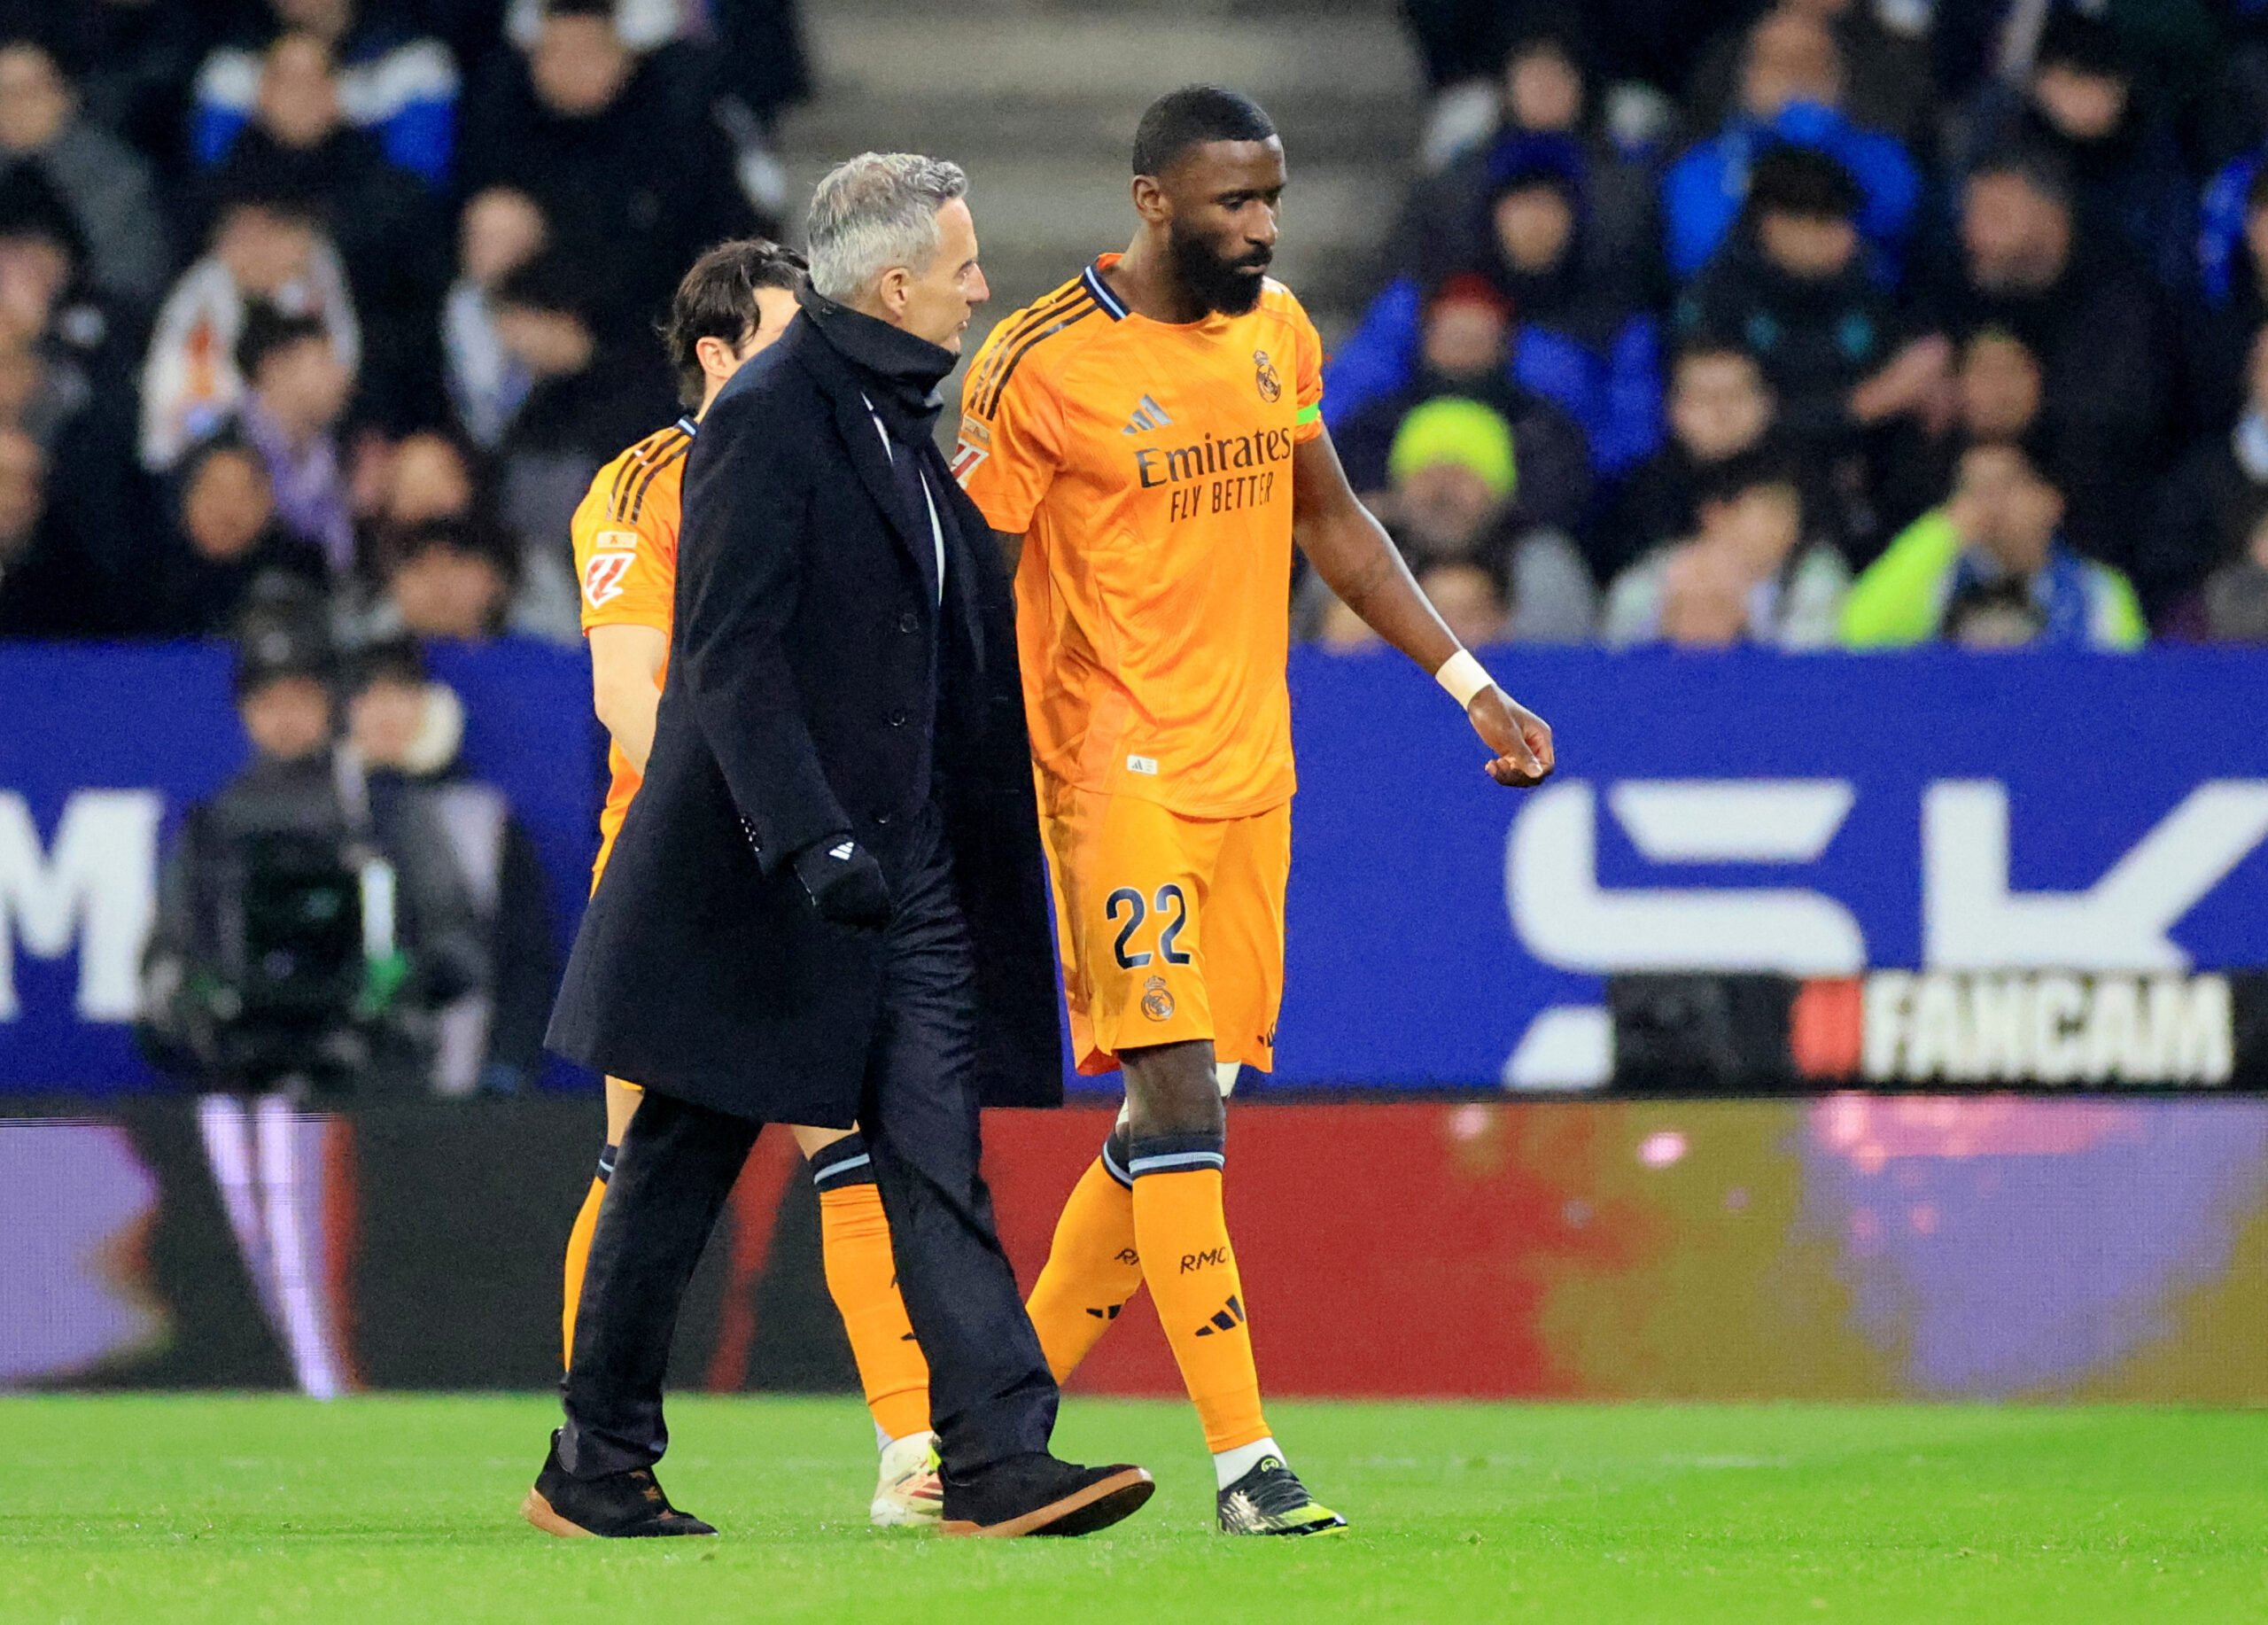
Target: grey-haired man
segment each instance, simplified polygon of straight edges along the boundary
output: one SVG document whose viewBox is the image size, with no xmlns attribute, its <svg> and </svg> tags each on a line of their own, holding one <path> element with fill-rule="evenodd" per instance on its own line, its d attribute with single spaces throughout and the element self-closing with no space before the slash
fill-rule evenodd
<svg viewBox="0 0 2268 1625">
<path fill-rule="evenodd" d="M 960 170 L 926 157 L 866 153 L 820 183 L 807 229 L 812 285 L 787 335 L 719 393 L 688 455 L 672 654 L 646 775 L 580 929 L 549 1034 L 554 1049 L 601 1072 L 639 1079 L 647 1097 L 624 1138 L 594 1240 L 565 1390 L 566 1422 L 524 1510 L 537 1526 L 559 1535 L 661 1536 L 714 1532 L 669 1504 L 651 1471 L 666 1446 L 661 1387 L 678 1305 L 718 1214 L 764 1122 L 863 1128 L 891 1232 L 906 1310 L 928 1361 L 948 1534 L 1080 1534 L 1138 1509 L 1153 1487 L 1139 1467 L 1074 1467 L 1047 1453 L 1059 1396 L 998 1242 L 979 1166 L 979 1105 L 1060 1102 L 1060 1043 L 1045 888 L 1007 584 L 982 517 L 961 494 L 932 438 L 939 384 L 954 364 L 971 309 L 988 297 Z"/>
</svg>

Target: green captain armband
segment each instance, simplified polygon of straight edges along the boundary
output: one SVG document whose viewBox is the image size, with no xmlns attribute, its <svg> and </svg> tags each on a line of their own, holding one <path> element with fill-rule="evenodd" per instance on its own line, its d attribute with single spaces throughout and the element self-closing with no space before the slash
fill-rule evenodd
<svg viewBox="0 0 2268 1625">
<path fill-rule="evenodd" d="M 1320 402 L 1300 409 L 1295 417 L 1295 427 L 1303 427 L 1318 421 L 1320 416 Z"/>
</svg>

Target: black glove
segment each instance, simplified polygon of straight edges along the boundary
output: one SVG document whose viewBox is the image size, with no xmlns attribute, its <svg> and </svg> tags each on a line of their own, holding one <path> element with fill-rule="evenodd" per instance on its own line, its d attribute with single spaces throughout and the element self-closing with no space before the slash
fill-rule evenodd
<svg viewBox="0 0 2268 1625">
<path fill-rule="evenodd" d="M 889 924 L 892 906 L 889 887 L 879 864 L 867 850 L 846 834 L 829 837 L 803 850 L 795 859 L 795 870 L 821 918 L 856 929 L 880 930 Z"/>
</svg>

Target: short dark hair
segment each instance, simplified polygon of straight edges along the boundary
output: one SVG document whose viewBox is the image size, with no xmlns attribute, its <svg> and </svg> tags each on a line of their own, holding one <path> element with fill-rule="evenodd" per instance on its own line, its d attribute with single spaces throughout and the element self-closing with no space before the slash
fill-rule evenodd
<svg viewBox="0 0 2268 1625">
<path fill-rule="evenodd" d="M 518 561 L 508 540 L 487 525 L 470 518 L 443 516 L 390 527 L 382 533 L 377 550 L 381 577 L 387 576 L 432 552 L 441 550 L 486 560 L 509 587 L 517 582 Z"/>
<path fill-rule="evenodd" d="M 2245 214 L 2249 216 L 2268 206 L 2268 162 L 2263 162 L 2256 167 L 2247 189 L 2245 202 Z"/>
<path fill-rule="evenodd" d="M 1964 180 L 1965 186 L 1990 177 L 2008 176 L 2019 179 L 2036 194 L 2070 210 L 2075 204 L 2075 183 L 2070 164 L 2060 154 L 2035 142 L 2017 142 L 1991 150 L 1973 167 Z"/>
<path fill-rule="evenodd" d="M 613 23 L 617 13 L 616 0 L 545 0 L 540 10 L 545 20 L 558 17 L 594 17 Z"/>
<path fill-rule="evenodd" d="M 1743 363 L 1752 372 L 1759 385 L 1768 392 L 1772 385 L 1755 354 L 1739 341 L 1712 328 L 1699 328 L 1679 338 L 1671 356 L 1668 377 L 1674 382 L 1678 371 L 1687 363 L 1710 360 L 1734 359 Z"/>
<path fill-rule="evenodd" d="M 1729 456 L 1701 474 L 1696 491 L 1696 506 L 1736 501 L 1758 490 L 1776 487 L 1786 488 L 1795 495 L 1800 510 L 1808 507 L 1806 494 L 1794 461 L 1783 450 L 1768 442 Z"/>
<path fill-rule="evenodd" d="M 247 385 L 254 384 L 264 363 L 276 354 L 299 343 L 310 341 L 331 342 L 330 331 L 322 319 L 313 313 L 287 313 L 265 299 L 248 300 L 242 325 L 233 351 L 237 370 Z"/>
<path fill-rule="evenodd" d="M 2035 73 L 2055 66 L 2090 77 L 2125 80 L 2131 75 L 2126 55 L 2115 27 L 2105 19 L 2058 7 L 2051 14 L 2043 27 L 2034 58 Z"/>
<path fill-rule="evenodd" d="M 701 254 L 679 284 L 661 332 L 677 381 L 680 403 L 690 408 L 700 405 L 706 378 L 696 349 L 701 338 L 716 338 L 735 346 L 761 323 L 756 290 L 768 288 L 794 292 L 806 284 L 807 266 L 803 257 L 765 238 L 745 238 L 721 243 Z"/>
<path fill-rule="evenodd" d="M 501 280 L 492 297 L 494 305 L 572 316 L 590 324 L 596 299 L 587 275 L 559 248 L 546 249 L 510 271 Z"/>
<path fill-rule="evenodd" d="M 1857 214 L 1863 200 L 1861 191 L 1847 167 L 1822 152 L 1790 145 L 1776 145 L 1758 158 L 1751 171 L 1747 203 L 1753 215 L 1773 213 L 1814 220 L 1850 220 Z"/>
<path fill-rule="evenodd" d="M 1132 170 L 1138 175 L 1161 176 L 1173 167 L 1192 148 L 1215 142 L 1259 142 L 1276 137 L 1278 129 L 1258 103 L 1239 92 L 1216 86 L 1197 85 L 1182 88 L 1158 98 L 1146 110 L 1138 124 L 1132 150 Z"/>
</svg>

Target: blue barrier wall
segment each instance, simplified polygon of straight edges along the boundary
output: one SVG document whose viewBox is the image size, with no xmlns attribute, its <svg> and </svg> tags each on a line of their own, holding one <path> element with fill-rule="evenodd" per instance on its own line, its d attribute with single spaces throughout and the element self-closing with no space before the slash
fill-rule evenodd
<svg viewBox="0 0 2268 1625">
<path fill-rule="evenodd" d="M 2160 976 L 2268 965 L 2268 732 L 2261 727 L 2268 657 L 2178 649 L 2128 658 L 1945 652 L 1875 657 L 1499 652 L 1494 669 L 1557 728 L 1561 775 L 1542 792 L 1508 793 L 1486 780 L 1471 733 L 1436 688 L 1393 656 L 1296 656 L 1292 677 L 1301 772 L 1278 1083 L 1420 1085 L 1579 1083 L 1596 1064 L 1606 977 L 1630 970 L 1773 971 L 1833 978 L 1884 968 Z M 115 1090 L 147 1085 L 116 996 L 161 844 L 186 806 L 220 784 L 244 759 L 220 650 L 17 648 L 0 654 L 0 1090 Z M 510 795 L 544 855 L 564 928 L 586 887 L 602 772 L 580 653 L 509 645 L 441 653 L 436 670 L 466 697 L 469 761 Z"/>
</svg>

